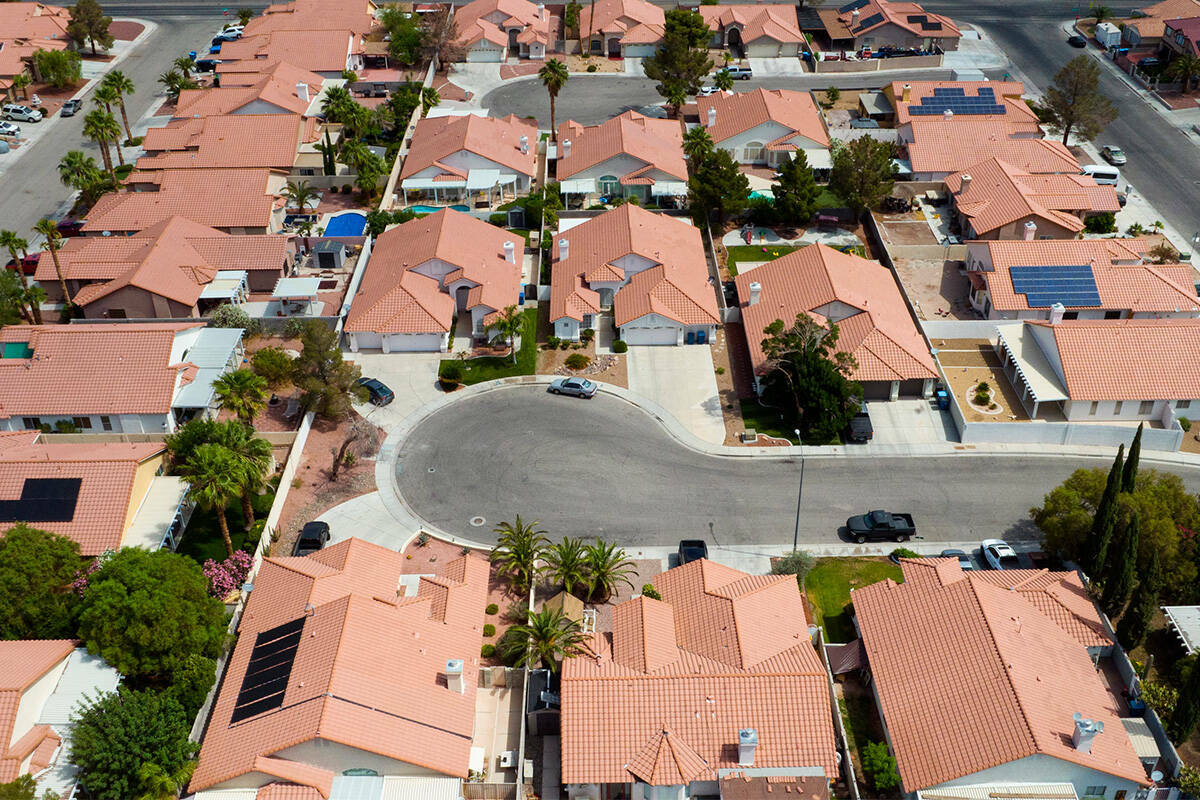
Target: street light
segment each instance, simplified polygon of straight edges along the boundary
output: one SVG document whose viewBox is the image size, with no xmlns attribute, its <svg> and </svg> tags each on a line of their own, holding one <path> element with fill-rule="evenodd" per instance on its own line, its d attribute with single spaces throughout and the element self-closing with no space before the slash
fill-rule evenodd
<svg viewBox="0 0 1200 800">
<path fill-rule="evenodd" d="M 798 493 L 793 545 L 793 553 L 798 549 L 798 537 L 803 486 L 805 463 L 806 462 L 802 454 L 800 458 L 801 469 Z M 801 438 L 799 429 L 794 429 L 798 448 L 801 443 Z"/>
</svg>

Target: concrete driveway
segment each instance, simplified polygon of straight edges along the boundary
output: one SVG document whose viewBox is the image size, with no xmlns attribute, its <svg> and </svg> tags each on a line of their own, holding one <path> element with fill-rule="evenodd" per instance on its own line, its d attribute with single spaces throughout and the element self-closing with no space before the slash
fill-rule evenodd
<svg viewBox="0 0 1200 800">
<path fill-rule="evenodd" d="M 958 440 L 949 412 L 938 411 L 932 401 L 921 399 L 900 399 L 895 401 L 868 402 L 868 411 L 875 432 L 871 444 L 927 444 Z"/>
<path fill-rule="evenodd" d="M 443 394 L 437 383 L 438 366 L 446 354 L 438 353 L 347 353 L 343 354 L 346 360 L 355 362 L 361 367 L 362 375 L 379 379 L 395 392 L 395 400 L 387 406 L 379 407 L 366 403 L 354 406 L 359 413 L 386 432 L 415 410 Z"/>
<path fill-rule="evenodd" d="M 689 345 L 685 346 L 647 346 L 630 348 L 627 361 L 629 389 L 657 403 L 677 418 L 692 433 L 707 442 L 722 444 L 725 438 L 725 430 L 714 370 L 710 345 Z"/>
</svg>

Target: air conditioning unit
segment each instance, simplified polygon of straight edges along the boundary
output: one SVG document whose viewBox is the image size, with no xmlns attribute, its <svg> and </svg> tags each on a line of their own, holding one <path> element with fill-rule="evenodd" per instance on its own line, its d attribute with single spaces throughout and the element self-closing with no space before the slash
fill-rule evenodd
<svg viewBox="0 0 1200 800">
<path fill-rule="evenodd" d="M 517 751 L 509 750 L 501 753 L 499 760 L 499 765 L 501 769 L 515 768 L 518 754 Z"/>
</svg>

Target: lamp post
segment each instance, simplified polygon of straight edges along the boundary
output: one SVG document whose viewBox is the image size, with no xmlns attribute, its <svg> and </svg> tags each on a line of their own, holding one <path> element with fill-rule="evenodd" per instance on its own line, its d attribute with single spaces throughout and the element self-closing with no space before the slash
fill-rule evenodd
<svg viewBox="0 0 1200 800">
<path fill-rule="evenodd" d="M 805 463 L 806 462 L 802 454 L 800 458 L 801 469 L 797 500 L 797 504 L 793 544 L 793 553 L 798 549 L 798 537 L 803 486 Z M 797 441 L 797 446 L 800 447 L 801 439 L 799 429 L 794 429 Z"/>
</svg>

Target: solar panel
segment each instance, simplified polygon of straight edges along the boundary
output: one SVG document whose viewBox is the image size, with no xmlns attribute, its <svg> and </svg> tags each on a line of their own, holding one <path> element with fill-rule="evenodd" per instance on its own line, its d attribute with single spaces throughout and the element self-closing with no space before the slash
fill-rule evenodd
<svg viewBox="0 0 1200 800">
<path fill-rule="evenodd" d="M 907 22 L 912 23 L 922 23 L 926 22 L 927 18 L 925 15 L 907 15 Z"/>
<path fill-rule="evenodd" d="M 837 13 L 842 14 L 848 13 L 860 9 L 868 4 L 870 0 L 854 0 L 839 8 Z"/>
<path fill-rule="evenodd" d="M 966 95 L 963 87 L 935 87 L 933 96 L 922 97 L 918 104 L 909 105 L 910 114 L 916 116 L 931 116 L 942 115 L 948 110 L 956 114 L 975 115 L 1005 115 L 1007 110 L 1005 106 L 997 102 L 993 91 L 990 87 L 980 88 L 976 95 Z"/>
<path fill-rule="evenodd" d="M 248 665 L 242 681 L 231 718 L 231 723 L 235 723 L 281 706 L 307 616 L 257 634 Z"/>
<path fill-rule="evenodd" d="M 1014 266 L 1009 269 L 1014 292 L 1025 295 L 1029 306 L 1035 308 L 1048 307 L 1058 302 L 1067 307 L 1095 307 L 1101 304 L 1091 265 L 1053 265 L 1049 266 Z"/>
<path fill-rule="evenodd" d="M 22 488 L 21 495 L 18 499 L 0 501 L 0 522 L 69 522 L 73 520 L 75 510 L 82 481 L 82 478 L 70 478 L 34 479 L 25 479 Z"/>
<path fill-rule="evenodd" d="M 882 14 L 875 14 L 862 21 L 858 29 L 859 31 L 882 22 L 884 18 Z"/>
<path fill-rule="evenodd" d="M 923 20 L 921 23 L 921 29 L 927 31 L 942 30 L 942 23 Z"/>
</svg>

